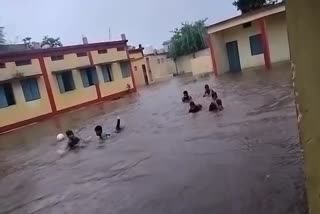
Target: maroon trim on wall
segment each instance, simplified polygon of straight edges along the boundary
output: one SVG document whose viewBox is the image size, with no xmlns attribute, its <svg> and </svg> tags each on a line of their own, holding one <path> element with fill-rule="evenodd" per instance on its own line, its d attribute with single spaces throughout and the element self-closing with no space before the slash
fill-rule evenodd
<svg viewBox="0 0 320 214">
<path fill-rule="evenodd" d="M 40 66 L 42 72 L 45 85 L 49 100 L 52 112 L 55 113 L 57 110 L 53 94 L 52 90 L 48 76 L 48 73 L 45 64 L 44 60 L 41 56 L 40 58 L 38 58 Z"/>
<path fill-rule="evenodd" d="M 33 123 L 39 122 L 53 117 L 54 116 L 58 114 L 62 114 L 68 112 L 73 111 L 86 106 L 99 103 L 100 101 L 96 100 L 92 100 L 94 101 L 91 101 L 74 106 L 64 109 L 57 111 L 54 113 L 50 113 L 19 122 L 2 127 L 0 127 L 0 135 L 21 127 L 29 125 Z M 104 97 L 101 101 L 107 101 L 113 100 L 131 93 L 135 92 L 134 88 L 130 90 L 123 91 L 109 96 Z"/>
<path fill-rule="evenodd" d="M 127 40 L 119 40 L 121 41 L 104 42 L 79 45 L 60 47 L 56 48 L 40 49 L 17 51 L 2 53 L 0 55 L 0 62 L 7 62 L 19 60 L 24 60 L 43 57 L 49 57 L 53 55 L 60 55 L 76 53 L 83 52 L 87 52 L 96 50 L 100 49 L 117 48 L 125 48 L 127 45 Z"/>
<path fill-rule="evenodd" d="M 99 83 L 95 85 L 96 90 L 97 94 L 97 96 L 98 98 L 96 99 L 100 100 L 101 98 L 101 92 L 100 88 Z M 88 55 L 90 63 L 91 66 L 95 66 L 91 52 L 89 50 Z"/>
<path fill-rule="evenodd" d="M 133 86 L 133 90 L 136 92 L 137 91 L 136 86 L 135 79 L 132 67 L 132 63 L 131 62 L 129 53 L 128 46 L 127 47 L 126 45 L 125 50 L 127 54 L 127 57 L 129 61 L 130 66 L 130 70 Z"/>
<path fill-rule="evenodd" d="M 43 115 L 26 120 L 22 121 L 12 124 L 2 127 L 0 127 L 0 135 L 4 134 L 10 131 L 10 130 L 14 131 L 12 130 L 25 126 L 30 125 L 30 124 L 45 120 L 53 116 L 55 114 L 51 113 L 50 113 Z"/>
<path fill-rule="evenodd" d="M 213 68 L 213 72 L 216 77 L 218 76 L 217 64 L 216 63 L 215 54 L 212 42 L 209 34 L 206 38 L 208 47 L 209 47 L 211 55 L 212 66 Z"/>
<path fill-rule="evenodd" d="M 264 54 L 265 66 L 267 70 L 270 70 L 271 68 L 271 59 L 270 54 L 269 43 L 268 39 L 266 23 L 265 18 L 261 18 L 263 19 L 259 19 L 259 24 L 261 33 L 263 48 Z"/>
</svg>

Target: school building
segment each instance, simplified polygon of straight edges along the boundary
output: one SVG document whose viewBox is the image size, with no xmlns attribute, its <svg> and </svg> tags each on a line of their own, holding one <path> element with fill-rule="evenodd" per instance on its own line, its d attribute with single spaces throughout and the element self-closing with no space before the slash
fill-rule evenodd
<svg viewBox="0 0 320 214">
<path fill-rule="evenodd" d="M 211 55 L 211 63 L 215 75 L 225 72 L 238 72 L 244 69 L 252 67 L 256 67 L 264 65 L 266 69 L 271 69 L 273 63 L 281 62 L 290 60 L 289 45 L 288 40 L 286 20 L 285 4 L 281 3 L 263 8 L 262 9 L 251 12 L 207 26 L 208 37 L 207 41 Z"/>
<path fill-rule="evenodd" d="M 103 101 L 117 98 L 131 92 L 135 92 L 136 88 L 127 44 L 127 41 L 124 37 L 123 40 L 99 43 L 86 44 L 56 48 L 27 50 L 15 52 L 0 53 L 0 133 L 26 125 L 54 116 L 54 115 L 76 109 L 91 104 Z"/>
<path fill-rule="evenodd" d="M 166 80 L 173 77 L 173 73 L 175 69 L 174 61 L 170 58 L 167 57 L 167 53 L 153 53 L 145 55 L 143 51 L 145 49 L 140 46 L 138 49 L 129 50 L 130 59 L 132 63 L 135 82 L 137 87 L 143 86 Z"/>
</svg>

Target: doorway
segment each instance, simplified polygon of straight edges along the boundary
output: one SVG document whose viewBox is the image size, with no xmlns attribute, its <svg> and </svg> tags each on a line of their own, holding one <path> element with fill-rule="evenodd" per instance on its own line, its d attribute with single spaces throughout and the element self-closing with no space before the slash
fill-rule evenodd
<svg viewBox="0 0 320 214">
<path fill-rule="evenodd" d="M 230 42 L 226 43 L 227 52 L 229 64 L 230 70 L 230 72 L 240 72 L 241 70 L 240 56 L 239 55 L 238 45 L 237 41 L 232 41 L 234 42 Z"/>
<path fill-rule="evenodd" d="M 148 85 L 149 85 L 148 77 L 147 74 L 146 67 L 143 63 L 142 68 L 145 81 L 145 84 Z"/>
</svg>

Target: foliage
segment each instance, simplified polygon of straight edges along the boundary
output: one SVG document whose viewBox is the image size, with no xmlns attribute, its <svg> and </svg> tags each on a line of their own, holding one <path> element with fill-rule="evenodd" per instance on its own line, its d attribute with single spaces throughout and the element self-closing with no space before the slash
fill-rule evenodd
<svg viewBox="0 0 320 214">
<path fill-rule="evenodd" d="M 23 41 L 25 46 L 28 48 L 32 48 L 32 44 L 31 39 L 33 38 L 29 37 L 27 37 L 21 40 Z"/>
<path fill-rule="evenodd" d="M 57 47 L 61 47 L 63 46 L 61 42 L 59 36 L 58 38 L 48 37 L 50 36 L 45 36 L 43 39 L 42 44 L 41 42 L 41 47 L 43 47 L 47 46 L 51 48 Z"/>
<path fill-rule="evenodd" d="M 267 5 L 275 4 L 279 2 L 279 0 L 235 0 L 237 1 L 233 2 L 233 5 L 237 7 L 237 9 L 241 11 L 242 13 L 246 13 L 263 7 Z"/>
<path fill-rule="evenodd" d="M 5 44 L 6 42 L 4 32 L 4 27 L 0 27 L 0 44 Z"/>
<path fill-rule="evenodd" d="M 206 48 L 206 45 L 204 37 L 206 36 L 206 32 L 205 23 L 206 19 L 202 20 L 199 20 L 193 23 L 182 23 L 182 25 L 180 29 L 176 28 L 173 32 L 174 34 L 170 40 L 169 51 L 169 53 L 170 57 L 174 58 L 174 59 L 180 56 L 191 54 L 203 49 Z"/>
</svg>

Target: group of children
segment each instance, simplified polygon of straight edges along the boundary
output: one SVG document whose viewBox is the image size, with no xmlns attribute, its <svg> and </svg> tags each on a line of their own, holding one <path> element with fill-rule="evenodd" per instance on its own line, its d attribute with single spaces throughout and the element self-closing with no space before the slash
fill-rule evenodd
<svg viewBox="0 0 320 214">
<path fill-rule="evenodd" d="M 86 142 L 80 138 L 75 136 L 75 134 L 70 130 L 66 131 L 66 133 L 68 140 L 68 142 L 65 149 L 65 152 L 79 148 L 84 144 L 82 143 L 88 143 Z M 97 137 L 98 137 L 99 143 L 102 143 L 110 137 L 111 137 L 111 134 L 104 133 L 102 127 L 103 126 L 96 126 L 94 130 Z M 120 119 L 118 116 L 117 123 L 115 133 L 120 133 L 122 129 L 120 125 Z"/>
<path fill-rule="evenodd" d="M 212 89 L 210 89 L 209 85 L 205 85 L 205 92 L 203 96 L 204 97 L 211 97 L 212 101 L 209 107 L 209 111 L 211 112 L 215 112 L 222 111 L 223 107 L 221 99 L 218 99 L 218 96 L 216 92 Z M 68 141 L 67 145 L 65 149 L 65 152 L 78 148 L 80 148 L 85 142 L 80 138 L 76 136 L 75 135 L 72 130 L 69 130 L 65 132 L 68 139 Z M 202 105 L 198 104 L 196 104 L 192 101 L 192 97 L 189 95 L 188 91 L 184 91 L 183 93 L 183 97 L 182 99 L 183 103 L 189 103 L 190 105 L 189 113 L 196 113 L 202 110 Z M 100 126 L 96 126 L 94 130 L 97 137 L 98 137 L 99 143 L 102 143 L 110 137 L 111 137 L 111 134 L 108 134 L 103 132 L 103 128 Z M 115 133 L 120 133 L 122 129 L 120 126 L 120 119 L 118 116 L 117 123 Z"/>
<path fill-rule="evenodd" d="M 218 96 L 216 92 L 212 89 L 210 89 L 209 85 L 205 85 L 205 92 L 203 96 L 204 97 L 211 97 L 212 99 L 212 101 L 209 107 L 209 111 L 211 112 L 215 112 L 222 111 L 223 109 L 222 100 L 217 98 L 219 97 Z M 190 106 L 189 113 L 196 113 L 202 110 L 202 105 L 198 104 L 196 104 L 192 101 L 192 97 L 189 95 L 188 91 L 184 91 L 183 94 L 182 102 L 185 103 L 190 103 Z"/>
</svg>

